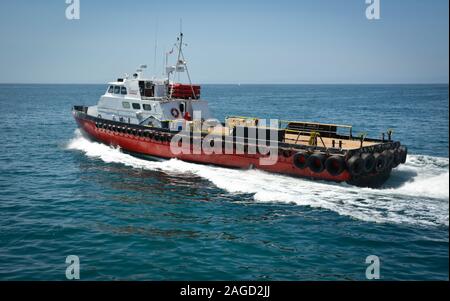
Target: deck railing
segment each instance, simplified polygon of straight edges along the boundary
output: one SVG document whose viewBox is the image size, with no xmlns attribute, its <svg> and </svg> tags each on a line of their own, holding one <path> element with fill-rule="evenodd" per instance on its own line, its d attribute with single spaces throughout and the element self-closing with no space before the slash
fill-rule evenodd
<svg viewBox="0 0 450 301">
<path fill-rule="evenodd" d="M 318 132 L 323 137 L 328 137 L 336 135 L 340 129 L 348 130 L 348 136 L 351 140 L 353 138 L 352 127 L 351 125 L 333 124 L 312 122 L 302 121 L 298 121 L 278 120 L 278 128 L 283 129 L 287 131 L 292 132 L 296 131 L 297 134 L 299 131 L 307 133 L 308 135 L 312 132 Z M 248 121 L 256 121 L 256 126 L 258 126 L 257 122 L 259 119 L 254 117 L 240 116 L 227 116 L 226 119 L 230 118 L 235 119 L 240 119 Z"/>
</svg>

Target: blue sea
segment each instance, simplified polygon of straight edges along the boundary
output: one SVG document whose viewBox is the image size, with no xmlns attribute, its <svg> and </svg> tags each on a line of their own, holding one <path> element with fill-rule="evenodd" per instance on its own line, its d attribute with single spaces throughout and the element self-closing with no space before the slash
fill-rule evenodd
<svg viewBox="0 0 450 301">
<path fill-rule="evenodd" d="M 354 125 L 354 133 L 365 132 L 376 138 L 389 128 L 394 129 L 394 138 L 407 145 L 410 153 L 406 164 L 394 170 L 390 179 L 382 189 L 357 188 L 347 185 L 299 179 L 252 170 L 235 170 L 171 160 L 161 162 L 141 160 L 108 146 L 89 141 L 80 134 L 71 115 L 72 104 L 95 105 L 106 85 L 0 85 L 0 280 L 66 280 L 66 256 L 75 254 L 80 260 L 80 279 L 88 280 L 366 280 L 366 257 L 373 254 L 380 259 L 380 280 L 449 280 L 449 85 L 203 85 L 203 98 L 207 99 L 215 116 L 222 120 L 227 114 Z"/>
</svg>

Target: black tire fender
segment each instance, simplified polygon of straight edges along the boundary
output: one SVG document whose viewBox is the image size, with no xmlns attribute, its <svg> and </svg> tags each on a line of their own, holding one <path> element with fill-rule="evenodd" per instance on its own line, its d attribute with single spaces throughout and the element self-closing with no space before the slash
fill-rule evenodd
<svg viewBox="0 0 450 301">
<path fill-rule="evenodd" d="M 297 168 L 302 169 L 306 168 L 307 166 L 307 161 L 309 157 L 309 154 L 305 152 L 297 152 L 293 157 L 293 163 Z"/>
<path fill-rule="evenodd" d="M 385 156 L 386 160 L 386 165 L 388 168 L 392 167 L 392 166 L 394 162 L 394 153 L 390 150 L 385 150 L 381 153 Z"/>
<path fill-rule="evenodd" d="M 393 167 L 396 167 L 401 163 L 402 159 L 402 151 L 400 149 L 396 149 L 394 152 L 394 156 Z"/>
<path fill-rule="evenodd" d="M 387 166 L 386 158 L 383 154 L 377 153 L 375 154 L 374 155 L 375 160 L 375 164 L 374 168 L 376 172 L 380 172 L 384 170 Z"/>
<path fill-rule="evenodd" d="M 309 156 L 306 163 L 307 163 L 308 168 L 312 171 L 316 173 L 318 173 L 322 172 L 325 168 L 325 159 L 326 159 L 325 155 L 321 154 L 313 154 Z"/>
<path fill-rule="evenodd" d="M 400 146 L 399 149 L 400 149 L 402 154 L 401 157 L 401 163 L 404 164 L 406 162 L 407 158 L 407 156 L 408 150 L 406 146 Z"/>
<path fill-rule="evenodd" d="M 353 155 L 347 162 L 347 166 L 349 171 L 352 176 L 357 176 L 361 175 L 364 171 L 364 160 L 358 155 Z"/>
<path fill-rule="evenodd" d="M 283 157 L 287 158 L 291 156 L 291 151 L 289 150 L 284 149 L 284 150 L 281 151 L 281 152 L 283 156 Z"/>
<path fill-rule="evenodd" d="M 375 166 L 375 158 L 372 154 L 368 153 L 363 153 L 361 156 L 364 162 L 364 171 L 365 173 L 369 173 L 372 172 Z"/>
<path fill-rule="evenodd" d="M 327 158 L 325 162 L 325 167 L 328 173 L 334 176 L 337 176 L 341 174 L 345 169 L 345 161 L 343 157 L 341 156 L 334 155 Z"/>
</svg>

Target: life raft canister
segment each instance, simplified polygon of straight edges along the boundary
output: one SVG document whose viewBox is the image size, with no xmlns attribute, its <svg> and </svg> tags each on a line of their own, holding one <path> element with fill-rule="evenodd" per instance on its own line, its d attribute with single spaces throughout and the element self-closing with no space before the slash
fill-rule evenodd
<svg viewBox="0 0 450 301">
<path fill-rule="evenodd" d="M 328 173 L 333 176 L 337 176 L 341 174 L 344 171 L 345 167 L 345 161 L 343 157 L 341 156 L 334 155 L 326 159 L 325 163 L 325 167 Z"/>
<path fill-rule="evenodd" d="M 178 118 L 180 114 L 179 110 L 176 108 L 172 108 L 171 110 L 171 114 L 174 118 Z"/>
</svg>

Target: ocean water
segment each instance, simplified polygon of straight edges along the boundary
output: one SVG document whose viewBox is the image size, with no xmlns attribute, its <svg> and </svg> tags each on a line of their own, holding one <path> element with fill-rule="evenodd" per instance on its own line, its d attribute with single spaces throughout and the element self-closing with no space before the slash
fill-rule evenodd
<svg viewBox="0 0 450 301">
<path fill-rule="evenodd" d="M 357 188 L 348 185 L 298 179 L 251 170 L 234 170 L 170 160 L 161 162 L 145 161 L 123 153 L 118 149 L 90 141 L 81 136 L 70 113 L 71 106 L 76 104 L 93 105 L 106 88 L 102 85 L 0 85 L 0 139 L 0 280 L 65 280 L 66 256 L 78 255 L 81 263 L 80 277 L 84 280 L 349 280 L 365 280 L 366 256 L 379 256 L 381 280 L 449 280 L 449 112 L 448 85 L 204 85 L 202 91 L 216 116 L 221 119 L 228 115 L 243 115 L 273 118 L 353 124 L 355 133 L 364 132 L 376 137 L 388 128 L 394 128 L 394 137 L 408 146 L 410 155 L 406 164 L 393 171 L 391 178 L 382 189 Z"/>
</svg>

